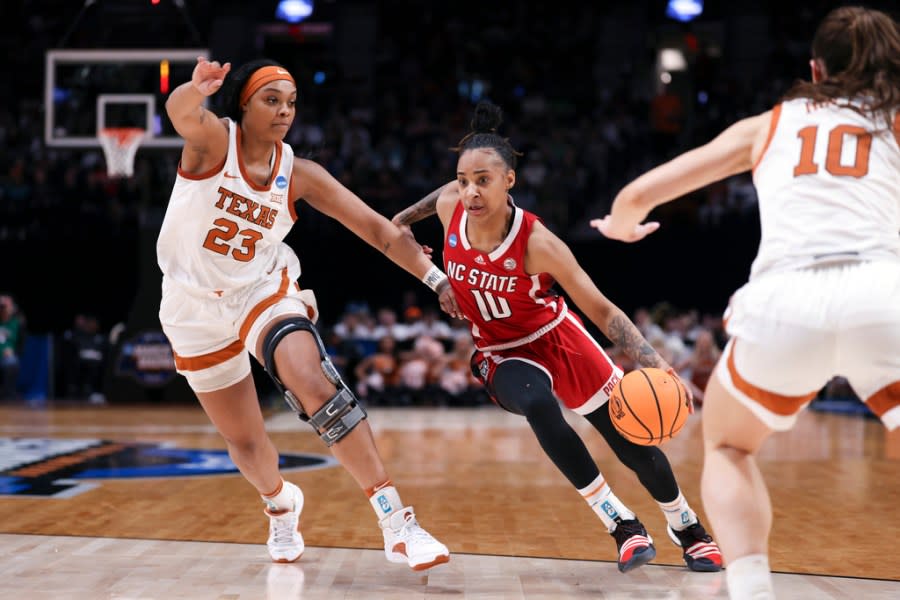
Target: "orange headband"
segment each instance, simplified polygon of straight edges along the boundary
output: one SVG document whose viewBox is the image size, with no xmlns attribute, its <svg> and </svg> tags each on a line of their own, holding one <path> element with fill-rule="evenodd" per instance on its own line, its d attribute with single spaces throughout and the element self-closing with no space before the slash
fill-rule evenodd
<svg viewBox="0 0 900 600">
<path fill-rule="evenodd" d="M 243 89 L 240 96 L 240 105 L 245 104 L 253 94 L 265 85 L 273 81 L 280 80 L 286 80 L 295 83 L 293 78 L 288 71 L 281 67 L 275 66 L 265 66 L 255 71 L 248 80 Z"/>
</svg>

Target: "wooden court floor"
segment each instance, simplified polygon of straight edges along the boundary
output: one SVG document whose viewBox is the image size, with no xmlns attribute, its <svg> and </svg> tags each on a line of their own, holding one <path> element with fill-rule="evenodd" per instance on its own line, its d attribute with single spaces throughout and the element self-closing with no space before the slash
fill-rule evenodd
<svg viewBox="0 0 900 600">
<path fill-rule="evenodd" d="M 296 565 L 271 565 L 264 547 L 268 527 L 259 498 L 240 475 L 203 473 L 221 467 L 223 442 L 198 407 L 88 406 L 53 405 L 45 407 L 4 406 L 0 415 L 0 598 L 403 598 L 448 595 L 465 598 L 725 598 L 723 574 L 693 574 L 682 567 L 680 551 L 668 541 L 661 512 L 631 472 L 619 465 L 601 437 L 576 415 L 570 417 L 617 494 L 637 512 L 656 541 L 658 556 L 650 565 L 624 576 L 615 571 L 615 544 L 588 507 L 543 454 L 523 420 L 493 407 L 466 409 L 372 409 L 369 414 L 380 451 L 405 502 L 413 504 L 422 525 L 451 548 L 451 563 L 420 575 L 384 561 L 378 527 L 369 504 L 350 476 L 331 460 L 323 444 L 292 413 L 276 410 L 267 414 L 268 428 L 280 453 L 320 462 L 286 471 L 286 477 L 302 486 L 307 501 L 301 524 L 308 551 Z M 782 598 L 900 598 L 900 556 L 891 549 L 900 532 L 900 435 L 887 433 L 877 422 L 858 417 L 806 412 L 794 431 L 776 435 L 763 449 L 760 462 L 776 508 L 770 555 Z M 703 519 L 699 488 L 702 453 L 699 410 L 678 437 L 664 446 L 685 494 Z M 151 463 L 139 478 L 130 470 L 136 447 L 165 450 L 143 453 L 163 463 L 187 449 L 201 457 L 184 468 L 198 470 L 198 476 L 158 474 Z M 99 460 L 114 477 L 93 478 L 78 465 Z M 44 491 L 14 490 L 24 476 L 41 480 Z"/>
</svg>

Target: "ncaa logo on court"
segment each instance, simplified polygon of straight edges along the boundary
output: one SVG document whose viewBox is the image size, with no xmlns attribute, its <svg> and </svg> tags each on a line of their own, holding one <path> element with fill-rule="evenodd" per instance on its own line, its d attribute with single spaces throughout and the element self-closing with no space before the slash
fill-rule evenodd
<svg viewBox="0 0 900 600">
<path fill-rule="evenodd" d="M 279 189 L 283 189 L 287 187 L 288 183 L 287 179 L 283 176 L 282 175 L 278 175 L 275 180 L 275 184 Z"/>
<path fill-rule="evenodd" d="M 448 238 L 448 242 L 451 247 L 456 247 L 458 243 L 458 238 L 456 234 L 455 233 L 451 233 Z"/>
<path fill-rule="evenodd" d="M 178 448 L 171 444 L 118 442 L 98 439 L 0 438 L 0 496 L 21 496 L 67 498 L 98 487 L 103 479 L 175 478 L 238 474 L 238 470 L 231 460 L 226 450 L 202 450 Z M 279 455 L 279 468 L 284 471 L 298 471 L 333 467 L 339 464 L 332 456 L 293 453 Z"/>
</svg>

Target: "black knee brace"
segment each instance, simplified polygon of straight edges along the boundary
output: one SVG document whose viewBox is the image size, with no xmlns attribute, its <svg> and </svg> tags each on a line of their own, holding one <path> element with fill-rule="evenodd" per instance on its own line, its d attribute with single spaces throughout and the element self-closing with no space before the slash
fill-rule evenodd
<svg viewBox="0 0 900 600">
<path fill-rule="evenodd" d="M 366 413 L 352 392 L 344 382 L 328 356 L 323 342 L 315 327 L 309 319 L 294 316 L 286 318 L 270 328 L 263 341 L 263 349 L 264 367 L 287 402 L 303 421 L 310 423 L 329 447 L 344 437 L 361 421 L 367 417 Z M 278 378 L 274 358 L 275 348 L 286 335 L 295 331 L 308 331 L 315 341 L 321 358 L 321 367 L 326 377 L 337 389 L 336 394 L 311 416 L 306 413 L 297 398 Z"/>
</svg>

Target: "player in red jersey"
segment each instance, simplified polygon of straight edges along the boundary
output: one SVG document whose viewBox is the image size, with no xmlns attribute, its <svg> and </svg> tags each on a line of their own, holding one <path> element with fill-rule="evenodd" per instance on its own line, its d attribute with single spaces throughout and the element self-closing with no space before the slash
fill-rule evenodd
<svg viewBox="0 0 900 600">
<path fill-rule="evenodd" d="M 606 405 L 611 391 L 623 374 L 553 288 L 557 281 L 598 328 L 640 365 L 674 372 L 644 338 L 626 315 L 599 291 L 564 242 L 547 229 L 536 215 L 515 206 L 508 192 L 515 183 L 516 150 L 496 132 L 503 116 L 498 106 L 482 101 L 476 108 L 471 132 L 458 143 L 457 179 L 445 185 L 395 216 L 393 221 L 402 228 L 436 213 L 444 226 L 444 262 L 459 307 L 469 321 L 477 349 L 472 358 L 473 372 L 482 379 L 495 402 L 502 408 L 525 417 L 546 453 L 602 520 L 618 546 L 618 567 L 622 573 L 647 563 L 656 556 L 652 540 L 634 513 L 612 492 L 580 437 L 564 419 L 558 400 L 585 418 L 601 433 L 621 462 L 632 469 L 663 511 L 671 539 L 682 548 L 686 565 L 694 571 L 719 571 L 722 556 L 682 494 L 665 454 L 658 448 L 629 443 L 615 431 Z"/>
</svg>

